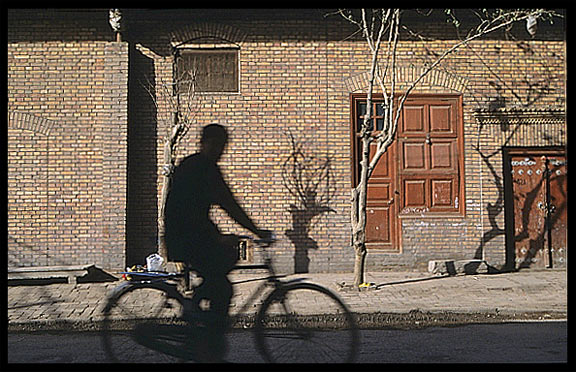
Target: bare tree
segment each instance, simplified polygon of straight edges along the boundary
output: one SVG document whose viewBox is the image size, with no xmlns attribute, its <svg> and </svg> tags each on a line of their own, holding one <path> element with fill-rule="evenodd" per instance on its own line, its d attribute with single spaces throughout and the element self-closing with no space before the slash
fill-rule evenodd
<svg viewBox="0 0 576 372">
<path fill-rule="evenodd" d="M 366 250 L 366 206 L 368 181 L 380 159 L 394 141 L 400 116 L 407 98 L 429 73 L 439 67 L 442 61 L 461 47 L 474 40 L 499 30 L 509 30 L 515 23 L 526 21 L 527 31 L 533 36 L 538 18 L 550 17 L 553 13 L 542 9 L 504 10 L 500 9 L 488 10 L 470 10 L 475 23 L 464 34 L 460 33 L 460 22 L 452 10 L 444 10 L 449 22 L 457 27 L 459 38 L 443 50 L 435 53 L 424 64 L 420 74 L 411 82 L 402 81 L 404 89 L 398 92 L 398 45 L 401 32 L 424 41 L 431 39 L 409 29 L 403 22 L 402 15 L 407 10 L 397 9 L 363 9 L 359 10 L 340 10 L 336 13 L 355 26 L 368 45 L 371 58 L 368 83 L 366 112 L 357 135 L 361 143 L 360 173 L 358 185 L 351 190 L 351 222 L 352 246 L 355 252 L 354 275 L 354 287 L 360 286 L 364 281 Z M 384 121 L 382 131 L 375 131 L 372 115 L 372 103 L 375 90 L 383 96 Z M 376 143 L 376 150 L 370 159 L 370 145 Z"/>
<path fill-rule="evenodd" d="M 165 123 L 166 131 L 163 142 L 162 181 L 158 219 L 158 254 L 165 258 L 168 256 L 165 241 L 165 206 L 171 186 L 171 182 L 176 160 L 175 154 L 178 146 L 186 135 L 196 119 L 201 103 L 196 94 L 196 74 L 194 69 L 184 71 L 175 77 L 172 82 L 167 82 L 161 79 L 157 82 L 147 81 L 145 86 L 158 110 L 159 101 L 168 105 L 169 117 L 169 122 Z"/>
</svg>

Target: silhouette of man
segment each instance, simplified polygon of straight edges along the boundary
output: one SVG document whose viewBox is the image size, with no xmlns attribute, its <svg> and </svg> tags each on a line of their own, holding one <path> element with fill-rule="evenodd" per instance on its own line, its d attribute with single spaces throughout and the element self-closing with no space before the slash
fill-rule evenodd
<svg viewBox="0 0 576 372">
<path fill-rule="evenodd" d="M 225 148 L 228 137 L 226 129 L 218 124 L 210 124 L 202 129 L 200 152 L 184 158 L 176 168 L 173 175 L 172 184 L 167 200 L 165 213 L 166 219 L 165 241 L 168 249 L 168 257 L 170 261 L 182 261 L 187 264 L 203 278 L 203 282 L 199 289 L 202 293 L 201 297 L 210 301 L 210 312 L 222 320 L 210 333 L 212 340 L 211 351 L 215 359 L 221 358 L 225 353 L 224 335 L 229 306 L 233 292 L 232 286 L 227 277 L 237 260 L 237 237 L 230 235 L 222 235 L 209 216 L 211 205 L 219 205 L 241 225 L 263 239 L 270 238 L 270 231 L 258 229 L 251 219 L 238 204 L 225 181 L 217 164 Z"/>
</svg>

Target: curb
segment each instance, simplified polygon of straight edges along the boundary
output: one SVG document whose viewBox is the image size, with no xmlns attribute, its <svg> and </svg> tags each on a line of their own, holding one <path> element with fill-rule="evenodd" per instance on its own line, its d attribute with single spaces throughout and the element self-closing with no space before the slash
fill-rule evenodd
<svg viewBox="0 0 576 372">
<path fill-rule="evenodd" d="M 415 310 L 402 313 L 354 313 L 359 329 L 416 329 L 430 327 L 459 326 L 474 324 L 479 324 L 536 321 L 567 321 L 567 312 L 544 311 L 524 312 L 507 311 L 502 313 L 497 311 L 489 312 L 460 312 L 444 311 L 434 312 Z M 86 320 L 39 320 L 20 323 L 8 323 L 8 332 L 96 332 L 100 331 L 100 321 Z M 336 316 L 328 314 L 306 316 L 306 322 L 317 328 L 329 330 L 338 329 L 341 323 L 340 319 Z M 235 319 L 231 329 L 251 329 L 254 322 L 254 316 L 247 315 Z"/>
<path fill-rule="evenodd" d="M 357 323 L 361 329 L 412 329 L 432 327 L 459 326 L 474 324 L 505 323 L 512 322 L 535 321 L 543 321 L 554 320 L 561 321 L 567 319 L 567 313 L 563 312 L 552 312 L 546 311 L 524 312 L 509 311 L 503 312 L 484 312 L 472 311 L 468 312 L 444 311 L 435 312 L 415 310 L 412 310 L 406 313 L 372 313 L 356 314 Z"/>
</svg>

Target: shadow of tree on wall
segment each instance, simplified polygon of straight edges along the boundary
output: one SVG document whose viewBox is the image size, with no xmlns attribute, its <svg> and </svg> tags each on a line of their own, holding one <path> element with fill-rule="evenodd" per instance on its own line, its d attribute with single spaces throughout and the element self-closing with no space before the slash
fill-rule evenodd
<svg viewBox="0 0 576 372">
<path fill-rule="evenodd" d="M 564 210 L 567 206 L 565 201 L 556 206 L 555 213 L 546 213 L 544 217 L 545 228 L 540 229 L 539 234 L 530 236 L 530 218 L 538 199 L 539 194 L 546 183 L 559 182 L 559 190 L 564 200 L 566 200 L 566 177 L 545 171 L 542 176 L 532 188 L 522 194 L 522 204 L 518 209 L 520 213 L 521 226 L 515 226 L 515 213 L 514 200 L 518 198 L 513 189 L 511 171 L 510 156 L 507 152 L 508 144 L 515 133 L 521 128 L 521 124 L 517 123 L 511 125 L 506 122 L 505 127 L 509 132 L 503 146 L 490 153 L 483 153 L 479 144 L 472 147 L 478 153 L 485 166 L 489 171 L 498 194 L 495 202 L 487 202 L 486 208 L 490 229 L 484 232 L 474 256 L 475 259 L 483 259 L 485 248 L 488 243 L 495 238 L 502 235 L 506 235 L 506 257 L 505 270 L 513 270 L 531 267 L 534 258 L 546 248 L 545 243 L 551 229 L 556 223 Z M 521 261 L 516 262 L 516 242 L 530 238 L 528 251 Z M 503 171 L 504 177 L 499 174 L 491 159 L 503 152 Z M 499 227 L 499 216 L 505 211 L 505 228 Z M 480 123 L 480 131 L 484 124 Z M 508 200 L 504 195 L 509 195 Z"/>
<path fill-rule="evenodd" d="M 309 236 L 315 222 L 324 214 L 330 212 L 335 212 L 329 205 L 335 191 L 332 175 L 330 159 L 318 157 L 310 153 L 305 147 L 304 143 L 298 140 L 289 132 L 288 134 L 291 146 L 291 153 L 283 163 L 282 172 L 283 185 L 286 189 L 296 200 L 288 209 L 292 218 L 292 227 L 284 232 L 294 245 L 295 249 L 294 258 L 294 273 L 308 273 L 310 261 L 309 251 L 319 249 L 316 241 Z"/>
<path fill-rule="evenodd" d="M 485 61 L 483 54 L 476 51 L 470 44 L 466 46 L 470 50 L 492 78 L 488 83 L 493 90 L 494 95 L 487 97 L 487 101 L 477 103 L 484 115 L 489 115 L 492 120 L 496 119 L 495 125 L 499 126 L 501 134 L 503 138 L 500 145 L 495 148 L 483 149 L 481 145 L 480 136 L 487 123 L 479 121 L 478 133 L 478 142 L 472 146 L 479 156 L 489 174 L 498 193 L 495 202 L 487 202 L 485 208 L 490 228 L 483 233 L 474 255 L 474 259 L 482 259 L 485 253 L 486 245 L 492 240 L 502 235 L 506 235 L 506 270 L 512 270 L 516 268 L 515 241 L 523 238 L 514 231 L 514 210 L 513 201 L 505 199 L 506 194 L 513 198 L 512 186 L 506 175 L 510 174 L 511 168 L 508 157 L 503 156 L 504 164 L 494 163 L 494 159 L 502 159 L 501 155 L 511 146 L 513 142 L 517 143 L 524 124 L 515 118 L 511 120 L 514 116 L 514 109 L 518 108 L 520 111 L 537 107 L 543 98 L 556 92 L 552 83 L 558 79 L 548 62 L 549 56 L 534 49 L 529 43 L 512 38 L 516 48 L 513 52 L 530 62 L 540 72 L 535 75 L 529 71 L 518 71 L 512 83 L 502 76 L 494 65 Z M 523 229 L 527 229 L 528 214 L 532 207 L 539 188 L 537 185 L 526 197 L 522 211 Z M 526 257 L 519 266 L 530 267 L 529 261 L 538 250 L 531 250 L 530 257 Z M 500 46 L 495 46 L 494 51 L 499 58 L 507 56 Z M 509 225 L 510 231 L 500 227 L 501 213 L 505 213 L 505 224 Z M 553 143 L 553 137 L 543 133 L 543 147 L 547 143 Z M 558 98 L 557 103 L 563 103 L 562 99 Z M 559 57 L 552 52 L 552 57 Z M 525 230 L 519 234 L 526 234 Z M 548 223 L 555 222 L 550 219 Z M 474 98 L 475 94 L 470 95 Z"/>
<path fill-rule="evenodd" d="M 483 259 L 486 244 L 498 236 L 507 234 L 505 228 L 500 228 L 498 225 L 498 217 L 504 210 L 504 187 L 503 180 L 496 170 L 490 159 L 499 153 L 500 150 L 496 151 L 491 154 L 484 154 L 481 150 L 479 144 L 473 148 L 479 155 L 487 169 L 489 170 L 497 190 L 498 190 L 498 195 L 495 202 L 487 202 L 486 207 L 490 229 L 484 232 L 480 241 L 479 245 L 474 254 L 474 259 Z M 507 267 L 510 263 L 506 262 Z M 509 257 L 507 257 L 508 262 Z"/>
</svg>

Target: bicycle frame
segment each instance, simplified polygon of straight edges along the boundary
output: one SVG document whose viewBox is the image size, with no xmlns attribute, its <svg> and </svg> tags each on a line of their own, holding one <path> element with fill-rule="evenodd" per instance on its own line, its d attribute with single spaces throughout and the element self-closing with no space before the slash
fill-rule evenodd
<svg viewBox="0 0 576 372">
<path fill-rule="evenodd" d="M 255 281 L 263 282 L 250 289 L 251 294 L 233 312 L 229 310 L 229 325 L 244 326 L 253 329 L 259 351 L 267 361 L 275 361 L 284 354 L 277 355 L 278 348 L 274 346 L 278 341 L 282 344 L 284 340 L 298 340 L 315 343 L 319 340 L 321 345 L 327 345 L 321 339 L 315 339 L 315 330 L 299 320 L 301 315 L 298 305 L 289 299 L 297 291 L 305 291 L 309 294 L 326 296 L 338 308 L 337 313 L 343 314 L 345 324 L 350 325 L 349 341 L 344 344 L 343 353 L 334 353 L 341 348 L 330 348 L 325 350 L 332 350 L 326 356 L 341 355 L 352 360 L 356 351 L 358 339 L 355 323 L 350 312 L 342 301 L 329 290 L 312 283 L 302 283 L 307 278 L 281 279 L 288 275 L 276 275 L 271 259 L 266 249 L 271 243 L 255 240 L 263 249 L 264 264 L 236 265 L 230 271 L 243 270 L 265 270 L 261 276 L 243 279 L 232 282 L 232 286 Z M 159 290 L 164 293 L 164 300 L 159 309 L 183 309 L 170 317 L 177 316 L 179 321 L 167 327 L 160 325 L 161 328 L 150 328 L 155 322 L 141 324 L 135 327 L 131 336 L 140 345 L 178 358 L 187 359 L 189 355 L 185 349 L 180 349 L 180 343 L 186 347 L 186 339 L 193 334 L 187 326 L 188 320 L 193 327 L 209 327 L 215 319 L 210 312 L 197 311 L 198 302 L 204 297 L 196 290 L 202 286 L 192 285 L 193 292 L 191 296 L 177 283 L 183 279 L 190 279 L 191 268 L 186 266 L 184 272 L 174 273 L 146 272 L 128 272 L 135 280 L 123 282 L 110 293 L 103 311 L 107 320 L 110 312 L 127 292 L 138 291 L 142 288 L 151 288 Z M 115 360 L 120 352 L 112 346 L 111 328 L 104 326 L 104 339 L 105 351 Z M 288 333 L 276 331 L 278 304 L 280 313 L 288 316 L 280 319 L 287 327 Z M 167 301 L 171 298 L 175 299 L 181 306 L 174 307 L 172 302 Z M 274 322 L 270 328 L 267 321 L 269 313 Z"/>
<path fill-rule="evenodd" d="M 258 286 L 254 292 L 235 313 L 229 315 L 231 317 L 236 317 L 247 312 L 248 308 L 255 303 L 257 298 L 269 287 L 273 287 L 270 293 L 280 287 L 305 280 L 305 278 L 298 278 L 285 281 L 279 279 L 287 275 L 276 275 L 271 258 L 266 249 L 272 242 L 253 239 L 248 236 L 239 236 L 239 238 L 253 240 L 263 248 L 264 260 L 264 264 L 257 264 L 235 265 L 231 271 L 240 270 L 265 270 L 267 275 L 261 278 L 249 279 L 232 283 L 232 286 L 253 281 L 265 281 L 262 285 Z M 165 274 L 156 275 L 148 273 L 129 272 L 128 274 L 135 276 L 140 276 L 144 279 L 125 282 L 116 287 L 110 295 L 113 296 L 120 294 L 129 286 L 153 286 L 162 287 L 170 297 L 179 299 L 182 301 L 189 301 L 193 299 L 194 293 L 191 298 L 186 296 L 172 283 L 168 281 L 184 277 L 187 289 L 191 289 L 189 283 L 189 276 L 192 271 L 190 267 L 186 266 L 183 273 L 174 274 L 169 277 Z"/>
<path fill-rule="evenodd" d="M 248 236 L 239 236 L 240 239 L 246 239 L 254 241 L 261 246 L 264 259 L 264 264 L 251 264 L 237 265 L 230 271 L 243 270 L 265 270 L 267 275 L 267 276 L 260 278 L 249 279 L 232 283 L 233 286 L 244 283 L 255 281 L 265 281 L 262 285 L 258 286 L 248 299 L 243 303 L 239 310 L 231 314 L 229 314 L 231 318 L 237 317 L 243 314 L 246 314 L 249 307 L 256 302 L 256 299 L 264 293 L 267 287 L 271 287 L 270 293 L 275 290 L 281 287 L 298 282 L 304 281 L 306 278 L 298 278 L 286 281 L 281 280 L 279 279 L 288 275 L 277 275 L 272 264 L 272 259 L 268 253 L 267 249 L 276 239 L 269 241 L 254 239 Z M 185 277 L 188 278 L 189 273 L 185 271 Z"/>
</svg>

